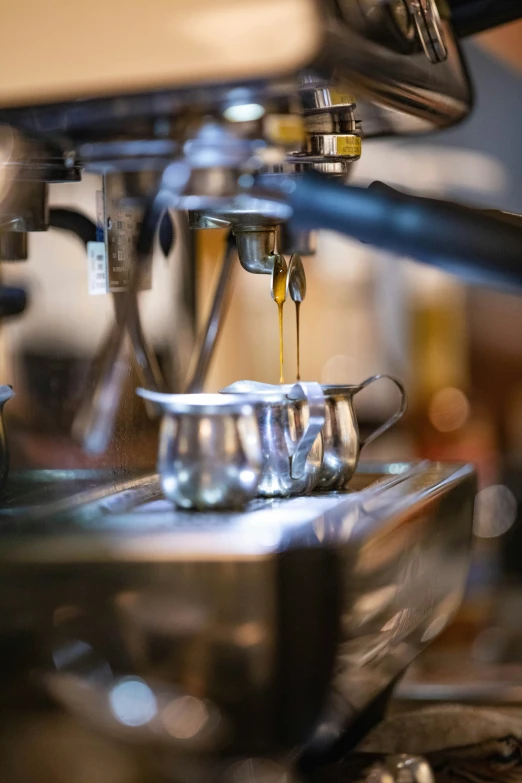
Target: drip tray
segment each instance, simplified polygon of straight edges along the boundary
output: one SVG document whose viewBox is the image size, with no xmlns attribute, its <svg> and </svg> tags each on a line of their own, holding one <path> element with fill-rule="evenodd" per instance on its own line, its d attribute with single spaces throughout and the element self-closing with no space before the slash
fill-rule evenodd
<svg viewBox="0 0 522 783">
<path fill-rule="evenodd" d="M 126 725 L 111 709 L 111 693 L 130 676 L 142 678 L 157 704 L 167 704 L 179 693 L 198 698 L 223 719 L 224 734 L 215 737 L 217 751 L 229 754 L 284 754 L 308 741 L 315 754 L 344 753 L 344 740 L 357 720 L 386 692 L 420 651 L 446 627 L 462 598 L 469 561 L 475 480 L 472 466 L 423 463 L 361 464 L 349 491 L 278 500 L 258 500 L 236 513 L 192 513 L 175 510 L 161 496 L 157 475 L 115 480 L 114 475 L 67 472 L 12 474 L 0 517 L 0 640 L 20 639 L 34 670 L 53 657 L 45 681 L 53 698 L 78 717 L 125 740 L 171 746 L 173 738 L 162 724 Z"/>
<path fill-rule="evenodd" d="M 110 471 L 25 471 L 12 474 L 0 510 L 0 561 L 24 559 L 44 561 L 108 559 L 174 559 L 196 555 L 260 555 L 298 546 L 322 546 L 352 539 L 362 540 L 401 512 L 419 516 L 426 502 L 444 504 L 444 497 L 452 498 L 457 487 L 464 484 L 471 499 L 475 490 L 472 466 L 420 463 L 361 463 L 347 492 L 316 493 L 310 496 L 281 499 L 256 499 L 240 512 L 192 512 L 175 509 L 162 495 L 157 474 L 116 479 Z M 348 531 L 348 519 L 353 530 Z"/>
</svg>

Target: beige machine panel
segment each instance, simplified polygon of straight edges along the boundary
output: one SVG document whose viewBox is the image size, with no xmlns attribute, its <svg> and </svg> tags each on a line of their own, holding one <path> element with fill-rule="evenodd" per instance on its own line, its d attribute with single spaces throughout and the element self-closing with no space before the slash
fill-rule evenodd
<svg viewBox="0 0 522 783">
<path fill-rule="evenodd" d="M 227 80 L 243 80 L 288 73 L 305 64 L 312 58 L 320 42 L 319 12 L 315 0 L 47 0 L 2 0 L 0 35 L 0 107 L 26 105 Z"/>
</svg>

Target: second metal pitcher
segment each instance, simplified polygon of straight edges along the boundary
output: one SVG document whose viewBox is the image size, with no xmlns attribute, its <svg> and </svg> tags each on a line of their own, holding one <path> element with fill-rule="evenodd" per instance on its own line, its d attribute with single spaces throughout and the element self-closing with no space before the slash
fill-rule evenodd
<svg viewBox="0 0 522 783">
<path fill-rule="evenodd" d="M 263 467 L 257 494 L 264 497 L 284 497 L 312 492 L 315 488 L 320 474 L 323 453 L 321 432 L 325 419 L 325 400 L 320 384 L 299 382 L 293 385 L 273 385 L 249 381 L 238 381 L 221 392 L 254 396 L 258 399 L 255 405 L 258 418 L 263 456 Z"/>
<path fill-rule="evenodd" d="M 322 386 L 325 398 L 325 423 L 323 429 L 323 447 L 324 451 L 322 465 L 317 485 L 318 490 L 340 490 L 345 489 L 357 466 L 361 450 L 395 424 L 403 415 L 407 406 L 407 399 L 404 387 L 400 381 L 394 377 L 386 374 L 381 374 L 370 377 L 358 385 L 338 385 Z M 382 379 L 389 379 L 400 391 L 400 402 L 398 410 L 386 421 L 364 439 L 360 439 L 356 415 L 353 404 L 355 395 L 371 384 Z"/>
<path fill-rule="evenodd" d="M 202 510 L 217 509 L 230 510 L 240 508 L 256 496 L 262 464 L 262 458 L 258 422 L 253 405 L 257 400 L 248 395 L 188 394 L 167 394 L 139 388 L 137 394 L 158 406 L 163 415 L 161 427 L 158 466 L 162 490 L 166 497 L 181 508 Z"/>
</svg>

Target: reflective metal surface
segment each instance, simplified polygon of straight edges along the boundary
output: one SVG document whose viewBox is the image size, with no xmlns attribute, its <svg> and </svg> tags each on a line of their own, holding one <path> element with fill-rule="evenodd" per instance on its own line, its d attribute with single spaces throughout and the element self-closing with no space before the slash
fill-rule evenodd
<svg viewBox="0 0 522 783">
<path fill-rule="evenodd" d="M 318 163 L 328 162 L 355 162 L 361 157 L 361 137 L 355 134 L 341 134 L 315 133 L 310 136 L 308 148 L 305 154 L 296 158 L 298 161 Z"/>
<path fill-rule="evenodd" d="M 181 395 L 169 395 L 138 388 L 138 395 L 156 404 L 163 412 L 160 434 L 158 468 L 163 492 L 176 506 L 187 509 L 234 509 L 243 507 L 247 501 L 255 497 L 262 469 L 261 437 L 254 407 L 257 401 L 254 396 L 193 394 Z"/>
<path fill-rule="evenodd" d="M 449 125 L 465 117 L 471 105 L 471 92 L 458 47 L 448 19 L 441 19 L 437 29 L 439 39 L 444 41 L 447 57 L 444 61 L 433 64 L 419 45 L 420 40 L 409 32 L 409 21 L 403 29 L 389 13 L 395 4 L 381 3 L 370 0 L 341 0 L 338 4 L 339 12 L 328 19 L 325 44 L 320 59 L 322 64 L 330 62 L 338 81 L 357 98 L 358 117 L 362 122 L 365 136 L 393 132 L 407 132 Z M 365 107 L 369 99 L 383 111 L 371 121 Z M 429 3 L 422 0 L 423 11 Z M 436 46 L 439 40 L 432 36 Z"/>
<path fill-rule="evenodd" d="M 422 47 L 429 60 L 434 64 L 442 62 L 447 58 L 448 54 L 445 41 L 445 36 L 438 8 L 435 0 L 409 0 L 408 6 L 414 20 Z"/>
<path fill-rule="evenodd" d="M 306 294 L 306 277 L 303 264 L 299 254 L 293 253 L 288 264 L 287 283 L 287 294 L 294 303 L 299 304 L 304 301 Z"/>
<path fill-rule="evenodd" d="M 325 416 L 324 397 L 319 384 L 299 382 L 293 385 L 272 385 L 249 381 L 239 381 L 221 391 L 231 394 L 240 394 L 258 399 L 255 406 L 258 419 L 263 459 L 263 469 L 257 493 L 262 497 L 284 497 L 312 492 L 316 485 L 322 461 L 322 443 L 320 435 Z"/>
<path fill-rule="evenodd" d="M 277 225 L 262 225 L 246 226 L 235 230 L 239 259 L 243 268 L 252 273 L 268 274 L 272 273 L 276 257 L 275 252 L 275 244 L 277 229 Z"/>
<path fill-rule="evenodd" d="M 350 730 L 364 709 L 448 623 L 461 598 L 468 563 L 475 482 L 471 467 L 423 463 L 414 465 L 360 466 L 350 493 L 254 502 L 243 513 L 190 513 L 176 510 L 158 498 L 159 486 L 154 476 L 117 485 L 107 475 L 13 474 L 2 511 L 0 545 L 0 642 L 17 643 L 22 664 L 42 673 L 45 686 L 60 703 L 101 732 L 135 744 L 166 748 L 173 758 L 216 758 L 236 754 L 266 754 L 306 746 L 317 754 L 336 755 L 349 740 Z"/>
<path fill-rule="evenodd" d="M 433 0 L 395 0 L 385 3 L 375 0 L 345 0 L 316 3 L 294 0 L 283 3 L 249 0 L 241 10 L 235 4 L 233 10 L 223 1 L 214 8 L 215 31 L 206 30 L 207 24 L 196 25 L 198 39 L 211 34 L 212 46 L 189 47 L 182 33 L 180 46 L 165 41 L 173 31 L 189 23 L 186 14 L 195 10 L 185 3 L 158 14 L 180 14 L 185 24 L 156 24 L 147 39 L 151 44 L 141 56 L 147 60 L 148 70 L 127 68 L 121 73 L 121 61 L 109 59 L 102 70 L 82 67 L 82 85 L 76 85 L 70 93 L 46 84 L 47 105 L 41 102 L 42 89 L 30 90 L 30 82 L 43 75 L 15 67 L 24 46 L 15 46 L 11 55 L 11 70 L 26 77 L 15 94 L 16 79 L 11 78 L 0 92 L 0 119 L 39 135 L 44 134 L 61 140 L 68 149 L 84 148 L 90 166 L 99 164 L 93 144 L 116 141 L 145 141 L 151 150 L 164 142 L 168 134 L 158 132 L 153 123 L 152 131 L 144 135 L 143 130 L 150 117 L 174 122 L 188 110 L 220 114 L 239 99 L 248 103 L 262 103 L 294 93 L 300 74 L 314 69 L 326 75 L 326 87 L 334 81 L 357 99 L 358 119 L 363 121 L 364 136 L 411 132 L 450 125 L 466 116 L 472 103 L 470 86 L 450 22 L 445 17 L 440 20 Z M 119 36 L 126 47 L 142 32 L 135 24 L 144 12 L 135 1 L 132 10 L 118 20 Z M 232 56 L 218 56 L 222 42 L 226 40 L 229 21 L 233 19 L 236 42 Z M 177 58 L 169 58 L 166 70 L 154 71 L 163 51 L 176 50 Z M 185 66 L 201 56 L 206 60 L 190 76 Z M 29 14 L 23 26 L 24 40 L 38 16 Z M 266 49 L 268 36 L 277 52 L 288 50 L 282 60 Z M 119 75 L 108 90 L 105 81 L 112 66 Z M 87 54 L 75 51 L 70 61 L 71 76 L 74 64 Z M 286 29 L 291 18 L 292 44 L 281 31 Z M 83 4 L 91 20 L 95 2 Z M 283 37 L 275 44 L 274 29 Z M 115 49 L 112 39 L 106 55 Z M 153 46 L 155 40 L 163 40 L 164 45 Z M 53 24 L 48 12 L 46 24 Z M 200 15 L 205 6 L 198 3 Z"/>
<path fill-rule="evenodd" d="M 420 756 L 415 756 L 407 754 L 400 754 L 389 756 L 371 766 L 364 778 L 359 780 L 358 783 L 436 783 L 435 775 L 430 765 L 426 759 Z"/>
</svg>

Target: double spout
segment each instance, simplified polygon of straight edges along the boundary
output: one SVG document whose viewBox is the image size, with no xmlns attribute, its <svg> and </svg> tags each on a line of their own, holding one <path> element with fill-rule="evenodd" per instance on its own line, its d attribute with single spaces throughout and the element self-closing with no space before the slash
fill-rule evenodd
<svg viewBox="0 0 522 783">
<path fill-rule="evenodd" d="M 246 271 L 256 274 L 272 274 L 276 255 L 275 249 L 277 232 L 281 228 L 282 254 L 306 256 L 315 254 L 315 236 L 313 232 L 289 230 L 286 224 L 275 224 L 239 225 L 232 223 L 234 233 L 236 237 L 237 252 L 241 265 Z"/>
</svg>

